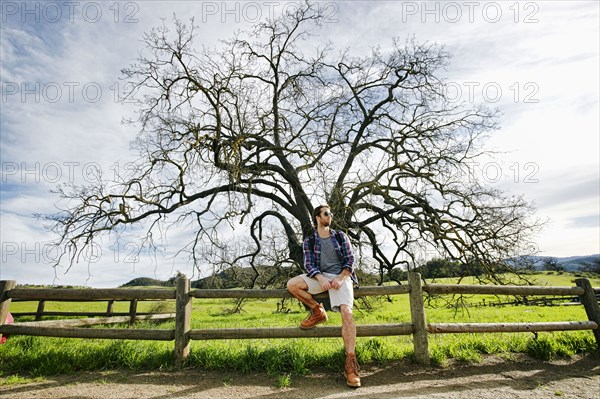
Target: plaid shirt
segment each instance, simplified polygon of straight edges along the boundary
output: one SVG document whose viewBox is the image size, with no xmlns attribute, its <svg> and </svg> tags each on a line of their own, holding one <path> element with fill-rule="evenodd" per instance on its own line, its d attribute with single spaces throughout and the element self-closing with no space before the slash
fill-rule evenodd
<svg viewBox="0 0 600 399">
<path fill-rule="evenodd" d="M 351 273 L 351 277 L 354 283 L 358 286 L 358 280 L 353 268 L 354 260 L 353 252 L 348 237 L 341 231 L 330 229 L 330 239 L 331 239 L 335 250 L 338 256 L 343 263 L 342 268 L 349 270 Z M 315 229 L 314 236 L 315 240 L 314 251 L 311 251 L 309 237 L 306 238 L 303 243 L 304 259 L 304 266 L 307 276 L 312 278 L 321 272 L 320 267 L 321 239 Z M 337 236 L 341 236 L 341 246 L 338 242 Z"/>
</svg>

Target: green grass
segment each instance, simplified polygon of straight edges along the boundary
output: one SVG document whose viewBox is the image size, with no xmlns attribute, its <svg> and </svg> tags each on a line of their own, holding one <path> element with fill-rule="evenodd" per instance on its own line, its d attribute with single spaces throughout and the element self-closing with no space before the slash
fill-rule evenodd
<svg viewBox="0 0 600 399">
<path fill-rule="evenodd" d="M 21 384 L 26 384 L 30 383 L 41 382 L 45 380 L 43 377 L 25 377 L 18 374 L 14 374 L 4 378 L 0 378 L 0 386 L 5 386 Z"/>
<path fill-rule="evenodd" d="M 276 386 L 281 389 L 288 388 L 291 386 L 291 375 L 288 373 L 281 375 L 277 377 Z"/>
<path fill-rule="evenodd" d="M 76 339 L 22 336 L 13 336 L 0 349 L 0 369 L 4 373 L 14 373 L 25 372 L 29 375 L 36 377 L 57 374 L 66 374 L 76 371 L 106 370 L 118 368 L 135 369 L 160 369 L 171 368 L 174 362 L 173 347 L 172 343 L 122 340 L 112 340 Z"/>
<path fill-rule="evenodd" d="M 9 384 L 19 383 L 20 378 L 36 378 L 79 371 L 126 369 L 139 370 L 170 370 L 174 368 L 173 342 L 120 340 L 77 339 L 19 336 L 12 336 L 4 345 L 0 345 L 0 374 L 0 383 Z M 313 339 L 272 339 L 192 341 L 190 355 L 184 366 L 215 370 L 238 370 L 242 372 L 264 371 L 276 378 L 275 386 L 282 388 L 290 387 L 293 375 L 303 375 L 318 369 L 339 370 L 343 365 L 345 357 L 341 338 Z M 546 360 L 595 352 L 596 344 L 591 330 L 547 333 L 434 334 L 429 336 L 430 353 L 433 365 L 444 366 L 450 358 L 467 364 L 479 362 L 486 355 L 509 357 L 515 353 L 525 353 L 538 359 Z M 214 299 L 193 299 L 192 329 L 288 327 L 297 326 L 306 313 L 295 301 L 289 301 L 290 313 L 277 313 L 277 300 L 247 300 L 241 313 L 229 314 L 234 301 Z M 512 307 L 498 307 L 426 308 L 427 322 L 527 322 L 588 320 L 582 306 L 516 306 Z M 398 336 L 394 337 L 365 337 L 357 339 L 357 357 L 362 365 L 380 365 L 414 357 L 412 336 Z M 359 302 L 355 312 L 356 324 L 380 324 L 410 322 L 408 295 L 399 295 L 389 298 L 379 298 L 372 303 L 373 311 L 367 311 Z M 46 310 L 106 311 L 106 303 L 87 303 L 57 302 L 47 304 Z M 572 285 L 573 275 L 538 275 L 549 285 Z M 137 322 L 135 328 L 160 329 L 174 329 L 174 321 L 164 322 Z M 140 301 L 138 311 L 145 311 L 153 307 L 160 307 L 162 311 L 174 311 L 174 302 L 149 303 Z M 34 311 L 38 304 L 30 302 L 11 303 L 11 311 Z M 483 296 L 471 295 L 462 298 L 466 305 L 480 302 Z M 330 313 L 329 325 L 341 325 L 341 319 L 338 313 Z M 115 303 L 114 311 L 128 312 L 128 303 Z M 440 305 L 442 299 L 437 298 L 433 301 Z M 129 328 L 125 323 L 119 328 Z"/>
</svg>

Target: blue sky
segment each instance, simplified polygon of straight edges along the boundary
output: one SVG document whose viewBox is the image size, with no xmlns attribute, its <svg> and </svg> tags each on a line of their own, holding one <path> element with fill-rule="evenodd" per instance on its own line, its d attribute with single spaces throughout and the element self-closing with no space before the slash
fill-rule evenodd
<svg viewBox="0 0 600 399">
<path fill-rule="evenodd" d="M 272 2 L 150 1 L 112 2 L 37 2 L 5 1 L 1 3 L 0 69 L 2 88 L 0 129 L 2 174 L 0 200 L 1 279 L 14 279 L 21 283 L 87 285 L 108 288 L 142 276 L 166 279 L 178 269 L 193 276 L 191 268 L 171 257 L 189 231 L 173 231 L 156 256 L 145 255 L 132 262 L 136 231 L 128 232 L 116 246 L 107 236 L 99 251 L 71 268 L 52 269 L 53 255 L 46 244 L 54 239 L 31 214 L 54 212 L 59 198 L 49 192 L 59 183 L 94 183 L 98 171 L 108 177 L 135 157 L 129 145 L 138 132 L 135 126 L 121 124 L 122 118 L 133 115 L 133 105 L 120 103 L 115 96 L 121 86 L 119 70 L 133 62 L 141 49 L 141 35 L 175 14 L 182 18 L 194 16 L 199 27 L 199 42 L 210 47 L 261 18 L 273 16 L 298 3 Z M 330 40 L 335 48 L 363 55 L 371 46 L 390 47 L 393 37 L 443 44 L 454 57 L 445 74 L 456 90 L 457 101 L 483 102 L 502 111 L 501 128 L 490 137 L 486 146 L 501 153 L 495 160 L 473 167 L 475 175 L 537 205 L 537 216 L 551 221 L 536 241 L 542 256 L 563 256 L 600 254 L 600 220 L 599 3 L 595 1 L 469 2 L 352 1 L 318 3 L 328 15 L 328 21 L 313 39 L 315 46 Z"/>
</svg>

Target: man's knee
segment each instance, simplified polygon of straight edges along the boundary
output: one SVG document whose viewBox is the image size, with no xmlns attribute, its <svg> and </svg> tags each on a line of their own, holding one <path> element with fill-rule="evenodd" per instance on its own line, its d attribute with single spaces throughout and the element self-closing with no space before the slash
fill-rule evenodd
<svg viewBox="0 0 600 399">
<path fill-rule="evenodd" d="M 348 305 L 342 304 L 344 305 L 340 305 L 340 312 L 343 319 L 346 320 L 350 321 L 353 319 L 353 315 L 352 308 Z"/>
<path fill-rule="evenodd" d="M 306 284 L 302 278 L 297 276 L 287 281 L 287 287 L 288 291 L 293 292 L 303 289 L 303 285 L 307 285 Z"/>
<path fill-rule="evenodd" d="M 288 291 L 292 292 L 293 291 L 296 289 L 296 284 L 294 280 L 294 278 L 293 278 L 289 280 L 288 279 L 287 286 Z"/>
</svg>

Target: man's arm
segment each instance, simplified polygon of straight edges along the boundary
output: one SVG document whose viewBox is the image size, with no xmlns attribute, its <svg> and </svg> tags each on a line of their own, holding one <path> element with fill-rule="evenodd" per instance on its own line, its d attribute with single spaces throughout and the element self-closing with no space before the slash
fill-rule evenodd
<svg viewBox="0 0 600 399">
<path fill-rule="evenodd" d="M 345 233 L 341 232 L 337 232 L 342 236 L 341 250 L 343 258 L 343 262 L 344 262 L 342 266 L 344 271 L 347 271 L 349 276 L 353 271 L 354 260 L 355 261 L 352 248 L 348 237 Z"/>
<path fill-rule="evenodd" d="M 309 238 L 306 238 L 303 243 L 304 261 L 304 268 L 308 277 L 312 278 L 319 274 L 320 274 L 320 270 L 317 268 L 314 254 L 310 246 L 310 242 Z"/>
</svg>

